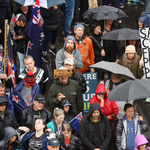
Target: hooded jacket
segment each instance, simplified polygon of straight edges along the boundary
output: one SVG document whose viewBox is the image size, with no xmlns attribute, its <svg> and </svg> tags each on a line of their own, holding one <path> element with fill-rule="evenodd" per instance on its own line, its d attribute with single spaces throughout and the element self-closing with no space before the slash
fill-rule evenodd
<svg viewBox="0 0 150 150">
<path fill-rule="evenodd" d="M 76 39 L 76 47 L 80 52 L 82 58 L 83 66 L 83 67 L 78 69 L 78 70 L 80 73 L 84 73 L 88 70 L 90 69 L 88 68 L 89 66 L 94 64 L 94 60 L 95 56 L 94 54 L 93 45 L 91 39 L 88 37 L 86 35 L 84 39 L 83 37 L 83 39 L 81 44 L 80 45 Z M 83 36 L 84 37 L 84 34 Z"/>
<path fill-rule="evenodd" d="M 95 94 L 90 100 L 90 104 L 94 103 L 98 103 L 100 106 L 105 117 L 106 115 L 106 117 L 109 116 L 109 120 L 115 119 L 117 115 L 119 110 L 117 105 L 116 102 L 112 101 L 112 103 L 107 97 L 107 92 L 105 87 L 104 84 L 98 84 L 96 88 Z M 104 101 L 104 105 L 102 108 L 101 104 L 101 101 L 97 98 L 97 94 L 101 92 L 105 92 Z"/>
<path fill-rule="evenodd" d="M 141 21 L 144 27 L 149 27 L 149 21 L 148 16 L 144 15 L 142 15 L 137 19 Z"/>
<path fill-rule="evenodd" d="M 70 102 L 72 106 L 74 113 L 75 111 L 75 115 L 76 115 L 81 112 L 83 111 L 83 101 L 81 91 L 76 81 L 74 81 L 68 78 L 68 82 L 64 85 L 58 80 L 60 79 L 56 79 L 56 82 L 49 88 L 47 100 L 48 105 L 53 109 L 56 107 L 61 107 L 61 103 L 58 99 L 58 94 L 61 93 L 65 96 L 70 99 Z"/>
<path fill-rule="evenodd" d="M 79 135 L 82 143 L 83 149 L 84 150 L 94 150 L 95 148 L 99 148 L 101 150 L 108 150 L 108 146 L 110 142 L 111 137 L 111 133 L 109 121 L 103 114 L 100 107 L 97 103 L 92 103 L 90 106 L 89 111 L 87 115 L 87 116 L 84 117 L 81 121 L 79 129 Z M 95 130 L 92 125 L 93 124 L 95 123 L 91 122 L 90 117 L 93 111 L 96 111 L 94 110 L 99 110 L 100 112 L 100 114 L 101 118 L 99 123 L 98 121 L 99 129 L 99 133 L 96 134 L 98 135 L 94 135 L 95 131 L 93 130 Z M 95 136 L 99 136 L 100 142 L 99 140 L 100 145 L 99 147 L 95 147 L 95 145 L 93 143 L 93 137 Z"/>
<path fill-rule="evenodd" d="M 58 69 L 63 66 L 64 62 L 66 58 L 64 54 L 65 50 L 66 52 L 65 48 L 68 41 L 68 40 L 72 40 L 74 43 L 74 48 L 71 54 L 74 58 L 74 64 L 77 68 L 81 69 L 83 66 L 82 60 L 81 57 L 80 51 L 76 49 L 76 42 L 74 37 L 72 36 L 67 36 L 66 41 L 65 39 L 64 47 L 57 52 L 56 57 L 56 68 Z"/>
<path fill-rule="evenodd" d="M 12 148 L 12 150 L 21 149 L 21 145 L 20 140 L 15 129 L 11 127 L 6 127 L 4 130 L 4 138 L 1 142 L 0 140 L 0 150 L 7 150 L 7 146 L 9 141 L 12 136 L 16 135 L 17 137 L 16 138 L 16 142 L 15 142 L 11 144 Z"/>
<path fill-rule="evenodd" d="M 134 150 L 139 150 L 138 147 L 139 146 L 145 144 L 147 145 L 149 143 L 146 138 L 143 134 L 136 136 L 135 139 L 135 146 Z M 150 147 L 147 146 L 145 149 L 146 150 L 150 150 Z"/>
</svg>

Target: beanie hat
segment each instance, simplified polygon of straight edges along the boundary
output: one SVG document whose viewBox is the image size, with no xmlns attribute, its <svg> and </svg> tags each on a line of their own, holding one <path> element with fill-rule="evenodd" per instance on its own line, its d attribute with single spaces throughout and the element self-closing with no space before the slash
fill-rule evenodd
<svg viewBox="0 0 150 150">
<path fill-rule="evenodd" d="M 128 45 L 126 48 L 125 52 L 126 54 L 129 53 L 136 53 L 135 46 L 131 45 Z"/>
<path fill-rule="evenodd" d="M 79 27 L 81 27 L 85 30 L 84 24 L 83 26 L 80 22 L 79 24 L 78 24 L 74 26 L 74 30 Z"/>
<path fill-rule="evenodd" d="M 35 73 L 34 75 L 32 71 L 29 71 L 26 76 L 25 75 L 24 82 L 29 86 L 34 86 L 35 84 L 36 78 Z"/>
</svg>

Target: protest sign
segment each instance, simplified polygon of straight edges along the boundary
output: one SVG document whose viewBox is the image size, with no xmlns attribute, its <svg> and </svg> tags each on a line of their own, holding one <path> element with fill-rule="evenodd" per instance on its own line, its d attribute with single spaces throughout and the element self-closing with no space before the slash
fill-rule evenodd
<svg viewBox="0 0 150 150">
<path fill-rule="evenodd" d="M 72 70 L 66 69 L 54 69 L 54 78 L 68 77 L 71 77 L 72 75 Z"/>
</svg>

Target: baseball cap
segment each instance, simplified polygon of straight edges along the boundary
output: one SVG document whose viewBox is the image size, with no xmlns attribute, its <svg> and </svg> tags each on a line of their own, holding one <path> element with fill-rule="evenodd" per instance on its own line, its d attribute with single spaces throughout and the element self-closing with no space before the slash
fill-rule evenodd
<svg viewBox="0 0 150 150">
<path fill-rule="evenodd" d="M 26 16 L 22 14 L 17 14 L 15 18 L 12 19 L 13 22 L 21 21 L 26 22 Z"/>
<path fill-rule="evenodd" d="M 65 59 L 64 65 L 65 64 L 74 65 L 74 60 L 70 58 L 69 58 Z"/>
<path fill-rule="evenodd" d="M 47 145 L 54 146 L 59 146 L 60 145 L 58 139 L 57 138 L 53 138 L 49 140 L 48 139 Z"/>
<path fill-rule="evenodd" d="M 0 52 L 4 52 L 3 44 L 2 46 L 0 43 Z"/>
<path fill-rule="evenodd" d="M 41 103 L 46 103 L 45 98 L 42 94 L 38 94 L 35 98 L 34 100 L 35 100 Z"/>
</svg>

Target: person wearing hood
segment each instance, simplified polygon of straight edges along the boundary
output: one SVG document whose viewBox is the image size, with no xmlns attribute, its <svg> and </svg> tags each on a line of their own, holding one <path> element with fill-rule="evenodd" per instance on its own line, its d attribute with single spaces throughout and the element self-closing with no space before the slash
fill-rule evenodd
<svg viewBox="0 0 150 150">
<path fill-rule="evenodd" d="M 135 146 L 135 142 L 134 140 L 135 136 L 137 136 L 141 134 L 141 132 L 143 132 L 147 130 L 147 127 L 145 121 L 144 121 L 142 116 L 140 116 L 137 114 L 135 112 L 133 105 L 129 104 L 131 103 L 126 103 L 124 107 L 124 110 L 125 114 L 118 122 L 116 132 L 116 142 L 117 150 L 133 150 Z"/>
<path fill-rule="evenodd" d="M 145 0 L 146 2 L 145 14 L 147 15 L 149 19 L 149 24 L 150 22 L 150 1 L 149 0 Z"/>
<path fill-rule="evenodd" d="M 16 131 L 13 127 L 6 127 L 4 130 L 4 138 L 1 142 L 0 140 L 0 150 L 12 150 L 21 149 L 21 145 L 20 140 Z"/>
<path fill-rule="evenodd" d="M 134 150 L 150 150 L 150 147 L 148 145 L 149 142 L 148 141 L 144 135 L 142 134 L 135 137 L 135 146 Z"/>
<path fill-rule="evenodd" d="M 0 96 L 0 140 L 3 140 L 4 138 L 4 129 L 9 126 L 14 128 L 15 130 L 18 129 L 19 126 L 12 111 L 8 110 L 7 107 L 9 103 L 8 102 L 6 98 L 2 96 Z"/>
<path fill-rule="evenodd" d="M 74 37 L 72 36 L 67 36 L 66 41 L 65 39 L 64 47 L 57 52 L 56 57 L 56 69 L 58 69 L 63 66 L 65 59 L 70 58 L 74 60 L 74 65 L 77 66 L 75 67 L 80 69 L 84 66 L 83 65 L 81 57 L 79 49 L 78 51 L 76 47 L 76 42 Z"/>
<path fill-rule="evenodd" d="M 112 102 L 108 99 L 107 95 L 107 91 L 104 85 L 105 84 L 98 84 L 96 88 L 95 94 L 90 100 L 90 104 L 94 103 L 98 103 L 101 108 L 102 111 L 104 116 L 105 116 L 110 120 L 111 120 L 115 119 L 117 115 L 119 110 L 117 105 L 116 102 L 112 101 Z"/>
<path fill-rule="evenodd" d="M 111 138 L 111 133 L 109 121 L 103 114 L 101 109 L 98 103 L 92 103 L 90 106 L 88 114 L 82 119 L 80 125 L 79 130 L 79 134 L 82 144 L 83 150 L 108 150 L 109 145 Z"/>
<path fill-rule="evenodd" d="M 150 27 L 149 26 L 149 19 L 147 15 L 141 15 L 138 19 L 138 28 Z"/>
<path fill-rule="evenodd" d="M 70 102 L 72 106 L 74 113 L 75 111 L 75 115 L 76 115 L 83 111 L 83 101 L 82 97 L 81 90 L 79 87 L 77 82 L 68 78 L 69 77 L 61 77 L 57 79 L 56 79 L 55 83 L 53 83 L 51 87 L 49 89 L 47 99 L 47 103 L 52 109 L 53 111 L 55 107 L 56 107 L 60 108 L 61 106 L 61 102 L 62 98 L 64 98 L 66 97 L 70 99 Z M 61 67 L 60 69 L 66 69 L 65 67 Z"/>
<path fill-rule="evenodd" d="M 80 23 L 76 23 L 74 26 L 74 30 L 76 42 L 76 47 L 80 52 L 83 64 L 83 67 L 78 69 L 79 72 L 82 73 L 86 73 L 84 72 L 89 71 L 89 67 L 88 69 L 89 66 L 94 64 L 95 63 L 94 60 L 95 56 L 94 53 L 93 46 L 92 42 L 90 38 L 84 35 L 84 33 L 85 27 Z M 91 68 L 90 71 L 91 73 L 95 72 L 94 68 Z"/>
<path fill-rule="evenodd" d="M 72 106 L 69 99 L 67 98 L 62 98 L 61 105 L 61 109 L 63 109 L 65 114 L 65 119 L 64 119 L 68 124 L 75 116 L 75 115 L 73 111 Z"/>
</svg>

